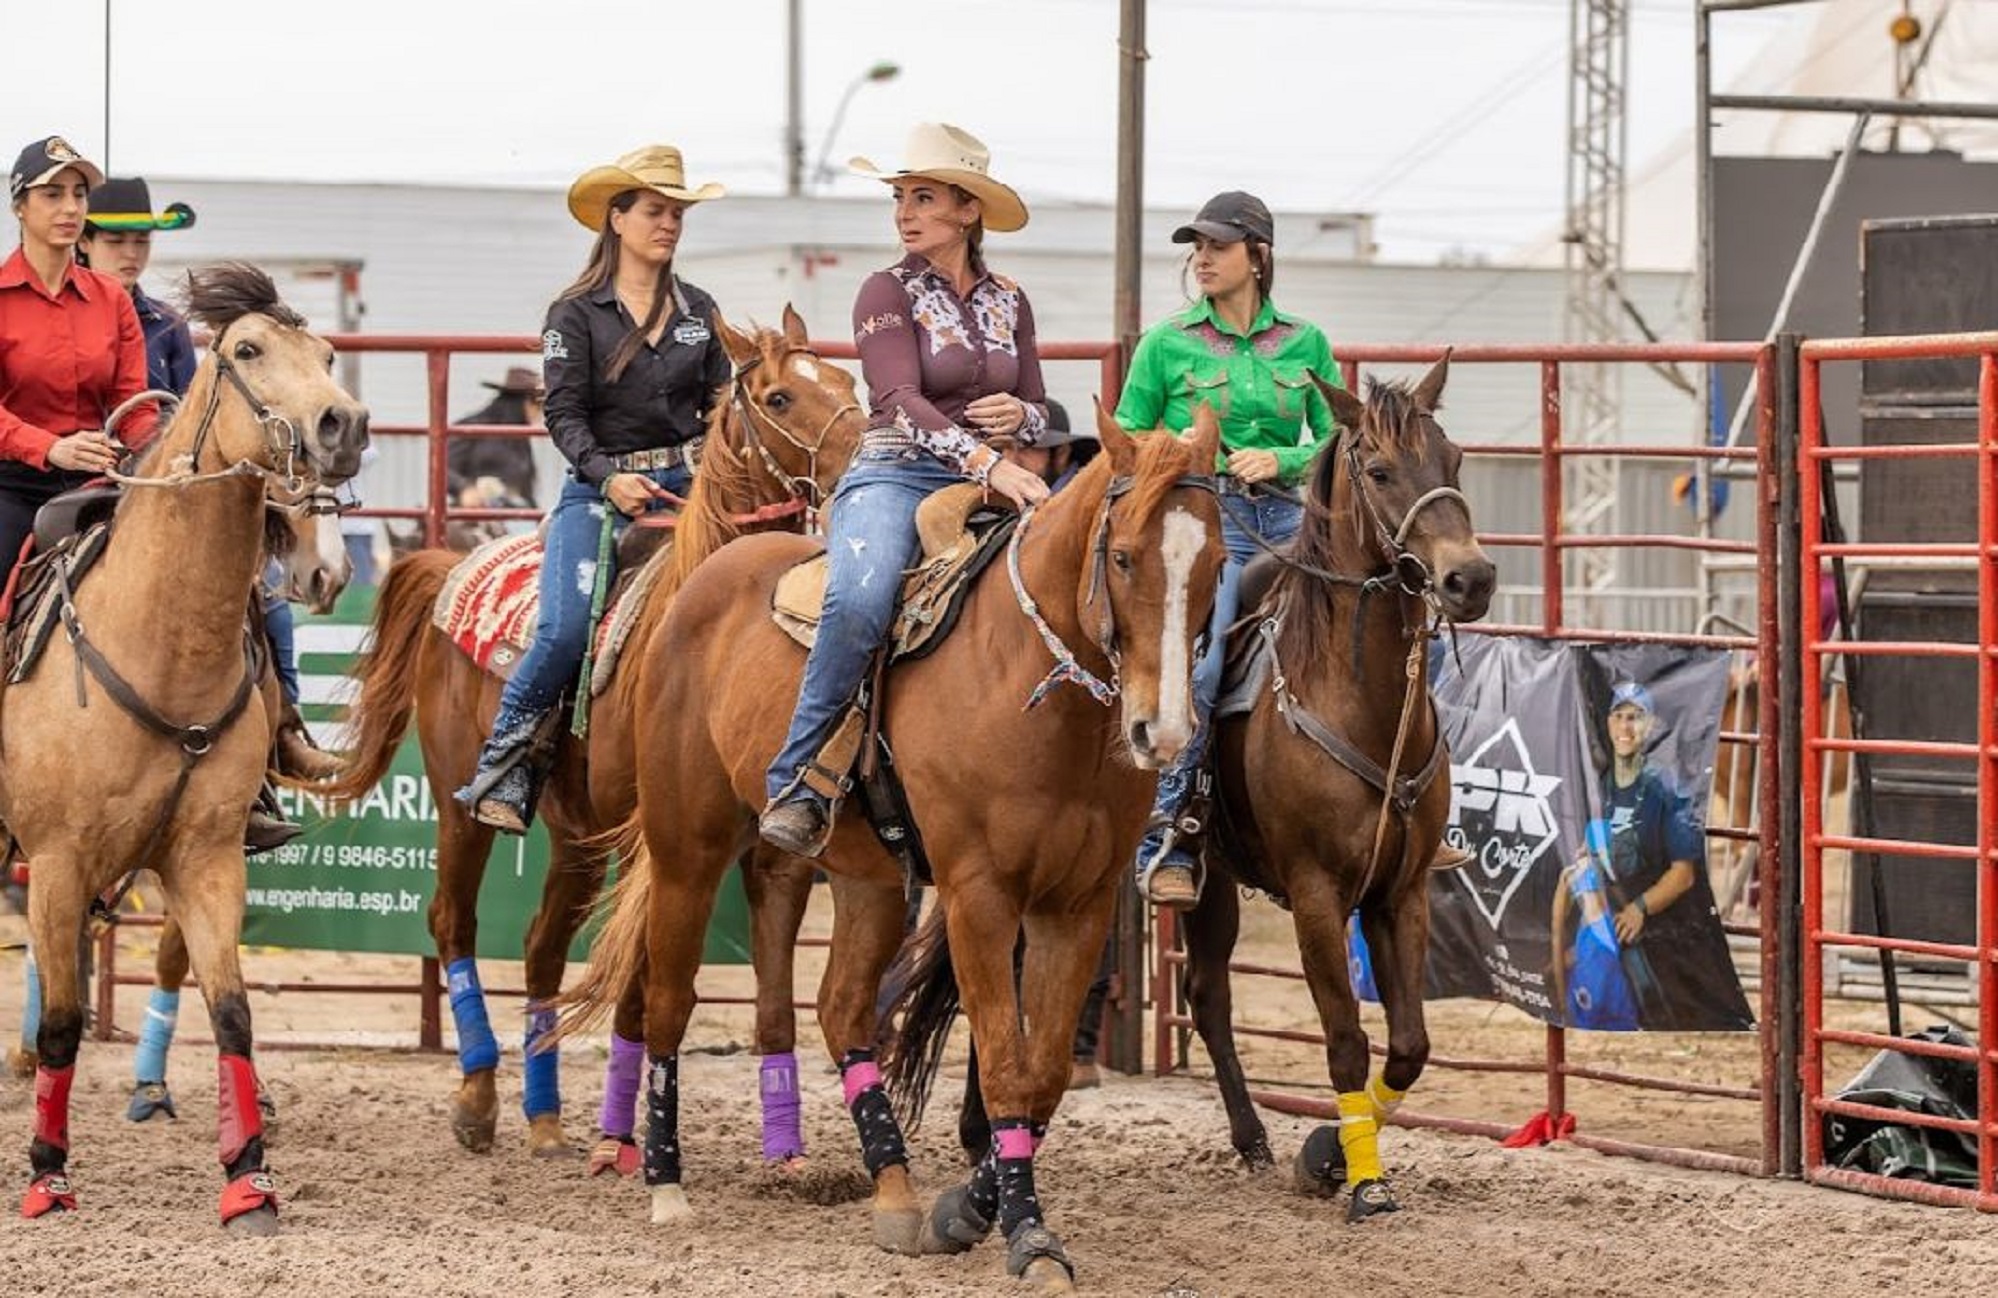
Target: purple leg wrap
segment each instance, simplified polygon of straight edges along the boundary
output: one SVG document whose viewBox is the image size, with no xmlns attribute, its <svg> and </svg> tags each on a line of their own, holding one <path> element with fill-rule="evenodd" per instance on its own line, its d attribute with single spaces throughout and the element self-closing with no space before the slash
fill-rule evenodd
<svg viewBox="0 0 1998 1298">
<path fill-rule="evenodd" d="M 759 1067 L 762 1108 L 762 1150 L 765 1161 L 780 1161 L 805 1155 L 805 1147 L 800 1120 L 801 1104 L 797 1066 L 794 1052 L 764 1055 Z"/>
<path fill-rule="evenodd" d="M 628 1040 L 614 1033 L 605 1078 L 605 1088 L 600 1115 L 599 1128 L 607 1136 L 630 1138 L 635 1130 L 635 1113 L 638 1090 L 645 1057 L 644 1042 Z"/>
</svg>

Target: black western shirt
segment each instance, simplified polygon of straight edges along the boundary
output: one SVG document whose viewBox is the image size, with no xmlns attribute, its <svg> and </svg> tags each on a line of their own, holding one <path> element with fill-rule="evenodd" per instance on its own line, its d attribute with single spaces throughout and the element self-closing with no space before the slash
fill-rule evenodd
<svg viewBox="0 0 1998 1298">
<path fill-rule="evenodd" d="M 730 379 L 730 363 L 716 331 L 714 302 L 706 292 L 674 278 L 674 300 L 657 344 L 642 344 L 615 383 L 604 378 L 610 357 L 636 324 L 609 285 L 552 304 L 542 334 L 546 425 L 553 441 L 584 481 L 600 486 L 615 470 L 612 455 L 684 444 L 701 435 L 717 390 Z"/>
</svg>

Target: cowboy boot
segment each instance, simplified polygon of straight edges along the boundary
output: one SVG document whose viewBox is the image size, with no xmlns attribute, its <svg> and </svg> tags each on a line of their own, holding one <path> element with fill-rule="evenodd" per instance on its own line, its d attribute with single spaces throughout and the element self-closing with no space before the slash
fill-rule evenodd
<svg viewBox="0 0 1998 1298">
<path fill-rule="evenodd" d="M 548 711 L 529 711 L 503 707 L 480 754 L 478 766 L 468 784 L 454 793 L 454 798 L 469 809 L 474 820 L 506 833 L 523 836 L 529 827 L 536 791 L 530 751 L 537 731 Z"/>
<path fill-rule="evenodd" d="M 1460 869 L 1476 859 L 1475 854 L 1452 844 L 1447 839 L 1439 842 L 1428 868 L 1435 872 L 1445 872 Z"/>
<path fill-rule="evenodd" d="M 303 831 L 303 827 L 287 819 L 276 797 L 276 786 L 267 778 L 250 810 L 245 832 L 245 855 L 253 855 L 280 847 L 298 837 Z"/>
<path fill-rule="evenodd" d="M 759 835 L 765 841 L 790 854 L 810 859 L 818 857 L 824 850 L 828 819 L 827 806 L 815 795 L 802 789 L 795 791 L 786 801 L 774 802 L 761 813 L 758 824 Z"/>
<path fill-rule="evenodd" d="M 1199 757 L 1190 744 L 1191 763 L 1184 758 L 1160 774 L 1154 809 L 1137 854 L 1136 873 L 1140 893 L 1156 906 L 1190 911 L 1199 899 L 1198 855 L 1206 804 L 1204 776 L 1196 765 Z M 1196 794 L 1195 784 L 1203 785 Z"/>
<path fill-rule="evenodd" d="M 287 702 L 284 707 L 273 750 L 273 768 L 289 779 L 313 782 L 329 779 L 341 773 L 345 765 L 341 758 L 320 748 L 311 735 L 295 703 Z"/>
</svg>

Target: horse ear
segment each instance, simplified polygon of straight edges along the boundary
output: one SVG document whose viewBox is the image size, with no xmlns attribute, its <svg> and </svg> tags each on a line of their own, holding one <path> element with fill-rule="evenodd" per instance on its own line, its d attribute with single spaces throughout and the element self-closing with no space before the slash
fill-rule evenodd
<svg viewBox="0 0 1998 1298">
<path fill-rule="evenodd" d="M 1211 473 L 1220 449 L 1220 429 L 1218 415 L 1210 403 L 1202 402 L 1194 407 L 1188 444 L 1195 460 L 1197 470 L 1202 473 Z"/>
<path fill-rule="evenodd" d="M 759 355 L 755 338 L 735 330 L 717 308 L 713 316 L 713 321 L 725 351 L 734 366 L 739 368 Z"/>
<path fill-rule="evenodd" d="M 1447 379 L 1449 363 L 1453 349 L 1448 347 L 1416 386 L 1412 395 L 1417 408 L 1426 413 L 1432 414 L 1440 408 L 1441 397 Z"/>
<path fill-rule="evenodd" d="M 792 305 L 787 302 L 784 308 L 782 318 L 782 328 L 787 345 L 793 348 L 807 348 L 809 343 L 809 335 L 805 324 Z"/>
<path fill-rule="evenodd" d="M 1335 420 L 1340 426 L 1356 433 L 1362 428 L 1365 412 L 1365 403 L 1342 386 L 1328 382 L 1314 371 L 1306 371 L 1326 400 Z"/>
<path fill-rule="evenodd" d="M 1095 403 L 1097 427 L 1100 441 L 1105 453 L 1109 456 L 1114 470 L 1120 477 L 1132 473 L 1136 455 L 1136 444 L 1132 437 L 1105 408 L 1099 399 Z"/>
</svg>

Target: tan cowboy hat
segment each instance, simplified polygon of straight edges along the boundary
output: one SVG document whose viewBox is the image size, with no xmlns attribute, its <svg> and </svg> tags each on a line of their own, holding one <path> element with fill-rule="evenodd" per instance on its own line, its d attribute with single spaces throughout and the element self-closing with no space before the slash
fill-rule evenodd
<svg viewBox="0 0 1998 1298">
<path fill-rule="evenodd" d="M 690 204 L 723 197 L 727 191 L 722 185 L 710 182 L 695 188 L 687 188 L 681 151 L 671 145 L 651 145 L 629 152 L 610 165 L 592 168 L 576 180 L 568 192 L 568 209 L 579 222 L 592 231 L 603 230 L 610 201 L 621 193 L 637 189 L 648 189 L 670 199 Z"/>
<path fill-rule="evenodd" d="M 962 188 L 981 200 L 984 227 L 993 232 L 1009 232 L 1023 228 L 1029 219 L 1026 206 L 1016 191 L 989 175 L 990 151 L 983 142 L 960 128 L 945 123 L 920 123 L 911 130 L 905 149 L 904 166 L 893 170 L 880 168 L 864 157 L 853 157 L 848 166 L 856 174 L 889 182 L 914 177 L 924 177 Z"/>
</svg>

